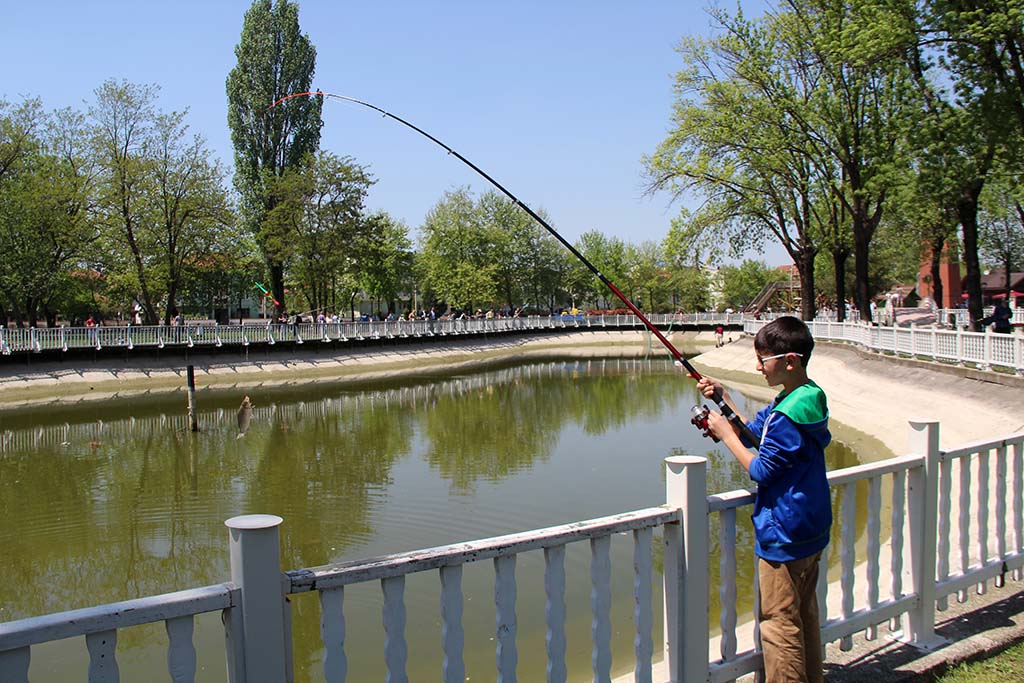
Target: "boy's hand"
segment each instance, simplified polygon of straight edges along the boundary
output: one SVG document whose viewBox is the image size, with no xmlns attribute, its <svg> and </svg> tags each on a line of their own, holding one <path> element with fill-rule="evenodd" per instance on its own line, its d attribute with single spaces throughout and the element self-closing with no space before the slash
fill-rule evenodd
<svg viewBox="0 0 1024 683">
<path fill-rule="evenodd" d="M 707 424 L 708 422 L 708 432 L 720 441 L 724 440 L 727 435 L 735 435 L 735 431 L 731 422 L 718 412 L 711 410 L 708 415 Z"/>
<path fill-rule="evenodd" d="M 720 399 L 724 398 L 724 389 L 722 383 L 704 375 L 698 382 L 698 389 L 705 398 L 711 399 L 717 402 Z"/>
</svg>

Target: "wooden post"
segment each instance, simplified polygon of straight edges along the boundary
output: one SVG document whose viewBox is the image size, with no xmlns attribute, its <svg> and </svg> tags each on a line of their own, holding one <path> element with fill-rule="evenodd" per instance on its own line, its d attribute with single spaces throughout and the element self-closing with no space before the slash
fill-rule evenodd
<svg viewBox="0 0 1024 683">
<path fill-rule="evenodd" d="M 188 414 L 190 429 L 193 433 L 199 431 L 197 413 L 194 366 L 188 364 L 187 369 L 187 388 Z"/>
<path fill-rule="evenodd" d="M 708 517 L 706 475 L 707 459 L 694 456 L 675 456 L 664 459 L 667 467 L 666 486 L 666 503 L 683 511 L 681 524 L 667 524 L 664 531 L 664 574 L 665 656 L 669 678 L 672 683 L 707 680 L 708 674 L 709 636 L 709 586 Z"/>
<path fill-rule="evenodd" d="M 229 634 L 229 651 L 235 647 L 241 650 L 239 658 L 229 656 L 230 680 L 234 683 L 278 683 L 289 680 L 287 673 L 291 667 L 287 661 L 289 633 L 285 616 L 284 581 L 280 568 L 280 547 L 278 526 L 284 521 L 276 515 L 254 514 L 239 516 L 226 520 L 225 524 L 230 530 L 230 553 L 231 579 L 240 591 L 239 615 L 231 614 Z"/>
<path fill-rule="evenodd" d="M 901 639 L 919 649 L 931 650 L 945 643 L 945 639 L 935 634 L 937 541 L 938 491 L 940 455 L 939 444 L 939 422 L 930 420 L 910 420 L 909 443 L 911 454 L 923 456 L 922 466 L 909 470 L 908 491 L 909 562 L 912 594 L 917 596 L 917 603 L 908 613 L 908 630 Z"/>
</svg>

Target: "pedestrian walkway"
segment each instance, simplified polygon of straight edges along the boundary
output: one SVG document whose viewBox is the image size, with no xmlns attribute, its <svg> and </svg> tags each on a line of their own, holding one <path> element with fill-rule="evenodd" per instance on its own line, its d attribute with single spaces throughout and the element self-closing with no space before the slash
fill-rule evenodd
<svg viewBox="0 0 1024 683">
<path fill-rule="evenodd" d="M 895 640 L 883 628 L 876 640 L 869 642 L 859 636 L 854 639 L 854 648 L 848 652 L 841 652 L 838 642 L 828 645 L 826 659 L 826 681 L 833 683 L 892 683 L 912 681 L 930 681 L 959 663 L 987 658 L 1024 639 L 1024 592 L 1019 581 L 1008 581 L 1005 588 L 989 588 L 985 595 L 970 594 L 964 604 L 952 602 L 948 610 L 940 614 L 935 633 L 945 639 L 945 644 L 929 652 L 925 652 Z"/>
</svg>

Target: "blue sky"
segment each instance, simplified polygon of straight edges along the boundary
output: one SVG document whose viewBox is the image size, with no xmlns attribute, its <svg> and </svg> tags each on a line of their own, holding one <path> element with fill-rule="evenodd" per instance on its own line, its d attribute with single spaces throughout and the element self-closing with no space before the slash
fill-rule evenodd
<svg viewBox="0 0 1024 683">
<path fill-rule="evenodd" d="M 481 167 L 532 208 L 546 210 L 555 228 L 572 242 L 590 228 L 636 243 L 663 239 L 681 205 L 670 205 L 668 196 L 643 196 L 641 155 L 651 153 L 666 134 L 673 97 L 672 78 L 680 63 L 674 48 L 683 36 L 710 32 L 705 0 L 495 2 L 459 0 L 386 2 L 300 1 L 300 24 L 317 48 L 316 88 L 368 101 L 423 128 Z M 250 0 L 42 2 L 7 6 L 0 36 L 7 66 L 0 84 L 0 96 L 10 101 L 38 95 L 47 108 L 86 108 L 94 90 L 108 77 L 161 86 L 160 109 L 187 110 L 190 129 L 203 135 L 216 156 L 229 166 L 233 156 L 226 120 L 225 78 L 235 63 L 234 50 Z M 366 164 L 378 180 L 368 199 L 370 209 L 385 209 L 415 231 L 428 211 L 448 189 L 468 184 L 477 193 L 489 188 L 485 181 L 439 148 L 395 122 L 357 106 L 330 99 L 325 105 L 321 148 Z M 762 0 L 742 0 L 747 14 L 761 13 Z M 771 265 L 784 263 L 782 255 L 768 257 Z"/>
</svg>

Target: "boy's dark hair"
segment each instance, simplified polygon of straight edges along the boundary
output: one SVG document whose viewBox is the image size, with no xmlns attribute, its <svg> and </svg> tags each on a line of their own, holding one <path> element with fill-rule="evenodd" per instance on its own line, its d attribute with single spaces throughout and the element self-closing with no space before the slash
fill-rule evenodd
<svg viewBox="0 0 1024 683">
<path fill-rule="evenodd" d="M 757 332 L 754 342 L 755 349 L 766 354 L 796 353 L 801 354 L 802 365 L 806 368 L 814 346 L 814 340 L 808 328 L 802 320 L 792 316 L 782 316 L 768 323 Z"/>
</svg>

